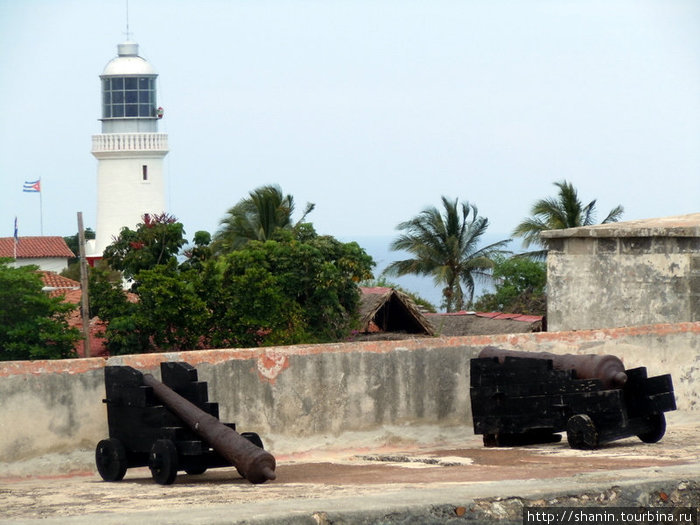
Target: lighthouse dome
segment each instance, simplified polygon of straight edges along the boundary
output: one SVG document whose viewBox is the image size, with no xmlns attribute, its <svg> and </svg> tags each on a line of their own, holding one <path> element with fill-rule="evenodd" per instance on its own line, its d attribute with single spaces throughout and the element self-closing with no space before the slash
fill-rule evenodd
<svg viewBox="0 0 700 525">
<path fill-rule="evenodd" d="M 154 76 L 158 74 L 150 63 L 138 55 L 138 43 L 131 41 L 127 41 L 118 45 L 118 56 L 110 61 L 106 66 L 101 77 L 110 76 L 119 76 L 142 75 Z"/>
</svg>

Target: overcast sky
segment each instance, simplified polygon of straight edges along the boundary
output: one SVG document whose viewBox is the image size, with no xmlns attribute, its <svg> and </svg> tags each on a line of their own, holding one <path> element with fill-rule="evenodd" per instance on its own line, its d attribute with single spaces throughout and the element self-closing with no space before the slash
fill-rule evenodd
<svg viewBox="0 0 700 525">
<path fill-rule="evenodd" d="M 256 187 L 273 182 L 294 196 L 300 211 L 309 200 L 317 205 L 310 218 L 319 233 L 347 238 L 395 235 L 395 226 L 446 196 L 471 201 L 491 221 L 490 234 L 507 237 L 537 199 L 556 194 L 552 182 L 566 178 L 578 188 L 583 202 L 598 198 L 599 220 L 617 203 L 625 206 L 624 220 L 700 212 L 700 4 L 697 0 L 459 1 L 130 0 L 129 25 L 141 53 L 158 70 L 158 102 L 166 111 L 159 130 L 168 133 L 171 150 L 165 161 L 169 211 L 183 222 L 189 238 L 198 230 L 215 231 L 226 210 Z M 90 153 L 92 135 L 100 132 L 100 74 L 126 36 L 126 0 L 0 0 L 0 236 L 10 236 L 17 215 L 20 235 L 39 235 L 39 196 L 22 192 L 22 182 L 42 178 L 44 235 L 68 235 L 77 232 L 76 211 L 83 211 L 86 226 L 95 227 L 97 161 Z"/>
</svg>

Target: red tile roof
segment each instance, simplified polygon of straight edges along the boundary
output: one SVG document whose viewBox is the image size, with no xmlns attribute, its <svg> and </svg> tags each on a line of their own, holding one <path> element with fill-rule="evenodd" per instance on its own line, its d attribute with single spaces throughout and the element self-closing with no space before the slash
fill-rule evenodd
<svg viewBox="0 0 700 525">
<path fill-rule="evenodd" d="M 40 274 L 45 287 L 52 289 L 48 291 L 50 296 L 66 295 L 66 296 L 70 295 L 71 290 L 72 291 L 78 290 L 78 301 L 69 300 L 69 302 L 80 303 L 80 282 L 62 276 L 54 272 L 46 271 L 41 271 Z"/>
<path fill-rule="evenodd" d="M 58 236 L 37 236 L 33 237 L 19 237 L 17 244 L 17 258 L 69 258 L 76 257 L 68 247 L 63 238 Z M 14 237 L 0 238 L 0 257 L 14 258 L 15 241 Z"/>
</svg>

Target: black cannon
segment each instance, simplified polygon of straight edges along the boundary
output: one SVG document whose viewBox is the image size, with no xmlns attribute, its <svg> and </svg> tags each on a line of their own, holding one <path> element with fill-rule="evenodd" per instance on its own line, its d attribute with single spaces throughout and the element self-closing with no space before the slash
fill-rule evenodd
<svg viewBox="0 0 700 525">
<path fill-rule="evenodd" d="M 568 443 L 572 448 L 592 449 L 615 440 L 637 435 L 643 442 L 654 443 L 663 437 L 666 427 L 664 412 L 676 409 L 671 376 L 667 374 L 649 378 L 645 367 L 626 370 L 620 359 L 609 355 L 563 355 L 509 351 L 487 346 L 477 358 L 470 361 L 470 392 L 474 432 L 483 435 L 484 446 L 511 446 L 561 441 L 560 432 L 566 431 Z"/>
<path fill-rule="evenodd" d="M 128 366 L 109 366 L 105 368 L 105 383 L 109 438 L 99 442 L 96 448 L 96 463 L 98 471 L 105 481 L 120 481 L 128 468 L 148 466 L 155 481 L 164 485 L 173 483 L 179 470 L 191 474 L 202 474 L 209 468 L 235 466 L 241 475 L 253 483 L 260 483 L 275 479 L 275 458 L 265 450 L 258 434 L 251 432 L 239 434 L 235 431 L 235 424 L 219 422 L 218 403 L 209 402 L 206 382 L 198 381 L 196 369 L 185 362 L 163 362 L 161 366 L 162 384 L 149 374 L 144 374 Z"/>
</svg>

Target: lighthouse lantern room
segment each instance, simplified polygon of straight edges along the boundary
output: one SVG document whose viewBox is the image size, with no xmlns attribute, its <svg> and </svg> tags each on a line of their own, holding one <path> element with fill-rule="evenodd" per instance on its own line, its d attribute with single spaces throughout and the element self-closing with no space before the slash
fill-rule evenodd
<svg viewBox="0 0 700 525">
<path fill-rule="evenodd" d="M 119 234 L 123 227 L 135 228 L 145 214 L 159 214 L 165 212 L 165 190 L 163 170 L 163 160 L 168 152 L 168 134 L 158 132 L 158 123 L 163 111 L 157 106 L 156 91 L 157 74 L 149 62 L 138 55 L 138 44 L 131 40 L 118 45 L 118 56 L 109 62 L 100 76 L 102 89 L 102 132 L 92 137 L 92 153 L 98 160 L 96 239 L 88 249 L 90 258 L 100 258 L 104 250 Z"/>
</svg>

